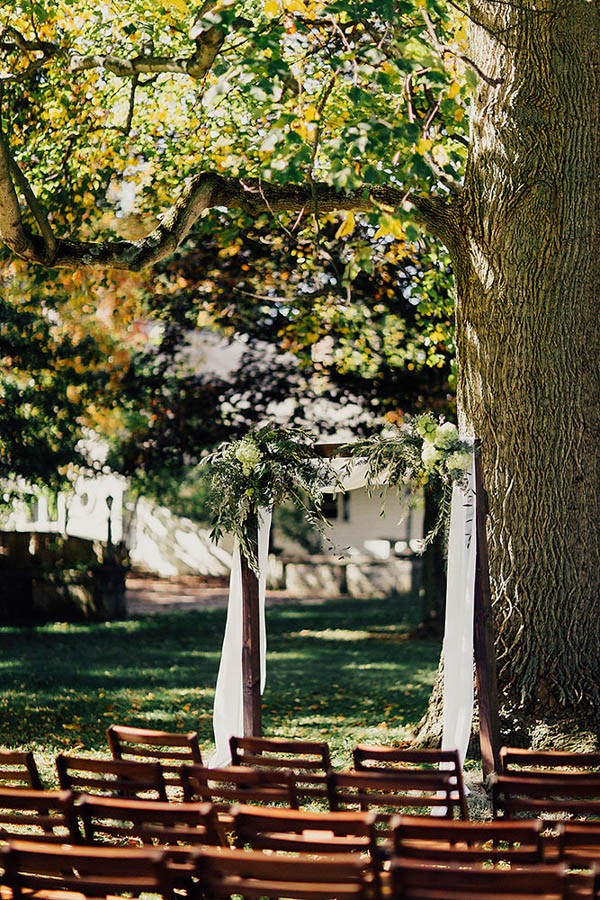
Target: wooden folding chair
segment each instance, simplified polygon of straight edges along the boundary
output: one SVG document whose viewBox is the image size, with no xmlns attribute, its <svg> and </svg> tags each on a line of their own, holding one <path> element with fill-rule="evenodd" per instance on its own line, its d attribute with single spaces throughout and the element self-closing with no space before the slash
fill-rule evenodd
<svg viewBox="0 0 600 900">
<path fill-rule="evenodd" d="M 63 892 L 66 900 L 72 900 L 73 893 L 94 898 L 104 898 L 125 893 L 131 898 L 149 893 L 167 900 L 177 900 L 172 888 L 174 881 L 167 865 L 165 853 L 159 850 L 86 847 L 15 842 L 5 849 L 3 855 L 5 872 L 1 881 L 11 890 L 14 900 L 33 900 L 37 897 L 58 900 Z"/>
<path fill-rule="evenodd" d="M 331 767 L 329 744 L 322 742 L 278 738 L 230 737 L 232 765 L 243 765 L 270 770 L 287 771 L 294 773 L 298 797 L 301 802 L 315 798 L 327 800 L 326 774 Z"/>
<path fill-rule="evenodd" d="M 62 788 L 78 794 L 90 794 L 106 796 L 135 798 L 140 799 L 167 800 L 167 791 L 161 765 L 157 762 L 139 762 L 109 759 L 101 759 L 71 756 L 61 754 L 55 759 L 59 783 Z"/>
<path fill-rule="evenodd" d="M 260 808 L 241 805 L 232 808 L 232 829 L 234 844 L 238 849 L 267 850 L 275 852 L 331 855 L 341 853 L 359 853 L 365 860 L 374 897 L 381 898 L 381 880 L 382 860 L 377 843 L 375 827 L 375 815 L 371 813 L 337 812 L 315 812 L 269 808 Z"/>
<path fill-rule="evenodd" d="M 594 772 L 588 773 L 562 773 L 555 772 L 532 776 L 520 773 L 516 775 L 491 775 L 489 783 L 491 793 L 494 818 L 539 817 L 544 821 L 550 823 L 562 817 L 589 818 L 600 819 L 600 774 Z"/>
<path fill-rule="evenodd" d="M 457 750 L 395 748 L 386 746 L 357 745 L 353 751 L 354 770 L 387 771 L 391 769 L 420 768 L 427 770 L 439 769 L 450 772 L 456 778 L 456 791 L 460 803 L 461 817 L 467 819 L 468 813 L 462 768 Z"/>
<path fill-rule="evenodd" d="M 131 844 L 157 846 L 167 850 L 170 858 L 180 863 L 188 863 L 191 849 L 205 845 L 228 846 L 226 836 L 220 825 L 217 814 L 212 804 L 143 801 L 135 800 L 118 800 L 113 798 L 84 796 L 77 801 L 75 809 L 81 821 L 85 841 L 91 844 Z"/>
<path fill-rule="evenodd" d="M 559 858 L 567 863 L 572 868 L 587 868 L 595 864 L 600 864 L 600 822 L 594 821 L 579 822 L 575 821 L 565 821 L 557 824 L 557 842 Z"/>
<path fill-rule="evenodd" d="M 456 795 L 456 781 L 450 773 L 440 771 L 402 770 L 387 773 L 364 771 L 331 772 L 327 775 L 330 807 L 333 812 L 348 809 L 371 810 L 376 813 L 378 835 L 388 839 L 390 835 L 390 824 L 392 817 L 408 810 L 423 815 L 435 808 L 442 810 L 447 818 L 452 818 L 455 810 L 460 813 L 460 803 Z"/>
<path fill-rule="evenodd" d="M 196 858 L 196 870 L 200 888 L 206 897 L 216 900 L 242 896 L 245 900 L 258 900 L 264 898 L 295 900 L 343 900 L 347 898 L 357 898 L 365 900 L 370 896 L 362 862 L 356 856 L 343 854 L 328 857 L 284 856 L 258 851 L 236 850 L 221 850 L 208 848 L 199 852 Z"/>
<path fill-rule="evenodd" d="M 392 819 L 392 853 L 398 857 L 423 861 L 452 862 L 485 862 L 489 864 L 533 864 L 544 862 L 543 822 L 539 821 L 495 821 L 475 822 L 412 816 L 400 816 Z"/>
<path fill-rule="evenodd" d="M 196 732 L 180 733 L 138 728 L 112 724 L 106 732 L 113 759 L 121 760 L 151 761 L 160 762 L 167 787 L 179 787 L 179 768 L 182 763 L 201 765 L 203 761 Z"/>
<path fill-rule="evenodd" d="M 37 841 L 61 843 L 68 842 L 76 843 L 81 840 L 73 807 L 73 794 L 68 791 L 54 791 L 34 790 L 23 788 L 0 788 L 0 842 L 6 842 L 15 839 L 26 841 Z"/>
<path fill-rule="evenodd" d="M 541 751 L 503 746 L 500 750 L 500 768 L 498 774 L 527 777 L 544 777 L 559 774 L 574 774 L 595 773 L 600 775 L 600 752 L 559 751 L 551 750 Z"/>
<path fill-rule="evenodd" d="M 33 753 L 29 751 L 7 751 L 0 751 L 0 787 L 17 788 L 22 787 L 42 791 L 43 787 Z"/>
<path fill-rule="evenodd" d="M 393 859 L 391 865 L 392 899 L 397 900 L 467 900 L 491 900 L 500 896 L 509 900 L 528 900 L 532 898 L 547 900 L 561 900 L 568 896 L 569 886 L 568 874 L 564 864 L 523 866 L 507 868 L 484 868 L 478 864 L 467 865 L 464 861 L 443 865 L 427 864 L 415 860 Z M 592 897 L 592 878 L 590 874 L 585 885 L 581 884 L 581 897 Z"/>
<path fill-rule="evenodd" d="M 241 803 L 248 804 L 274 805 L 278 804 L 288 808 L 297 809 L 298 803 L 293 776 L 287 773 L 264 771 L 247 767 L 233 766 L 222 768 L 211 768 L 200 766 L 189 766 L 184 764 L 181 768 L 181 779 L 184 797 L 187 802 L 212 802 L 217 811 L 221 822 L 228 824 L 231 820 L 230 809 L 233 804 Z"/>
</svg>

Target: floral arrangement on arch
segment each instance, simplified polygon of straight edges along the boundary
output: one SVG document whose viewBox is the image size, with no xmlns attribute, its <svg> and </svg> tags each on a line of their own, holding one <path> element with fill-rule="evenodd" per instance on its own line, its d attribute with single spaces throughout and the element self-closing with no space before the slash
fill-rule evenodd
<svg viewBox="0 0 600 900">
<path fill-rule="evenodd" d="M 452 489 L 456 483 L 466 494 L 470 489 L 468 471 L 471 467 L 473 456 L 473 442 L 459 438 L 457 426 L 448 421 L 438 420 L 429 412 L 414 418 L 408 418 L 400 425 L 388 425 L 381 434 L 347 445 L 345 451 L 349 456 L 361 458 L 367 464 L 366 485 L 371 494 L 375 488 L 382 489 L 382 496 L 384 500 L 387 485 L 409 488 L 414 491 L 428 484 L 437 495 L 438 515 L 434 526 L 423 539 L 422 550 L 436 537 L 449 515 Z"/>
<path fill-rule="evenodd" d="M 321 511 L 325 489 L 339 485 L 339 479 L 327 460 L 316 455 L 314 437 L 302 429 L 283 427 L 270 423 L 251 431 L 242 439 L 223 443 L 203 461 L 210 475 L 212 523 L 211 539 L 218 541 L 227 532 L 239 540 L 240 549 L 253 570 L 257 573 L 256 540 L 257 517 L 260 509 L 269 509 L 285 500 L 292 500 L 303 512 L 310 523 L 321 531 L 330 524 Z"/>
</svg>

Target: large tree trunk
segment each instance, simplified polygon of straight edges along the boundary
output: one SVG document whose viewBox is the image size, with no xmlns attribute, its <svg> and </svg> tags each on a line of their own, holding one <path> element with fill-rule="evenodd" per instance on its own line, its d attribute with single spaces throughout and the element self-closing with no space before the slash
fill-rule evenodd
<svg viewBox="0 0 600 900">
<path fill-rule="evenodd" d="M 458 387 L 462 424 L 482 439 L 484 472 L 489 499 L 489 548 L 505 738 L 514 740 L 513 724 L 526 727 L 520 737 L 540 743 L 565 742 L 565 735 L 593 744 L 600 720 L 600 645 L 598 463 L 598 405 L 599 389 L 598 304 L 595 293 L 600 253 L 597 242 L 597 106 L 599 91 L 597 60 L 598 18 L 596 5 L 588 0 L 545 0 L 501 3 L 471 2 L 471 57 L 483 75 L 473 105 L 471 150 L 464 191 L 455 209 L 457 229 L 451 243 L 457 277 Z"/>
</svg>

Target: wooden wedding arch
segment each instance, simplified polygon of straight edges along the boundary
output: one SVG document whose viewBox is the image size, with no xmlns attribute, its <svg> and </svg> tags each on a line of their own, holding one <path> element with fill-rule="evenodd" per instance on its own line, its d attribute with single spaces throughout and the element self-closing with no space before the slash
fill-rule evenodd
<svg viewBox="0 0 600 900">
<path fill-rule="evenodd" d="M 475 522 L 476 546 L 473 647 L 476 693 L 478 702 L 480 747 L 483 773 L 487 776 L 499 769 L 500 736 L 493 617 L 492 613 L 486 524 L 487 514 L 487 497 L 484 486 L 480 441 L 475 440 Z M 242 683 L 244 736 L 260 736 L 262 731 L 260 676 L 261 671 L 258 579 L 245 556 L 241 554 L 242 608 Z M 341 444 L 322 443 L 315 446 L 316 453 L 324 457 L 331 458 L 339 455 Z M 257 546 L 258 525 L 255 521 L 253 538 Z"/>
</svg>

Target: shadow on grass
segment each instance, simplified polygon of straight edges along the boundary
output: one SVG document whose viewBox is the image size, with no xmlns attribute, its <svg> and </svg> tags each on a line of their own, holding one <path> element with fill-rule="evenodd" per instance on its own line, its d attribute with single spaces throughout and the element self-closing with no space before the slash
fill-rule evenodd
<svg viewBox="0 0 600 900">
<path fill-rule="evenodd" d="M 225 621 L 225 610 L 211 609 L 199 611 L 181 611 L 118 622 L 86 625 L 54 624 L 29 628 L 0 627 L 0 744 L 4 747 L 26 747 L 51 756 L 64 749 L 106 753 L 105 730 L 112 721 L 171 730 L 197 730 L 204 748 L 212 746 L 212 703 Z M 294 604 L 268 609 L 268 679 L 263 712 L 265 733 L 330 740 L 334 755 L 342 766 L 349 763 L 348 751 L 359 741 L 395 742 L 406 739 L 425 709 L 440 653 L 438 642 L 409 640 L 416 613 L 405 597 L 379 600 L 336 600 L 313 606 Z"/>
</svg>

